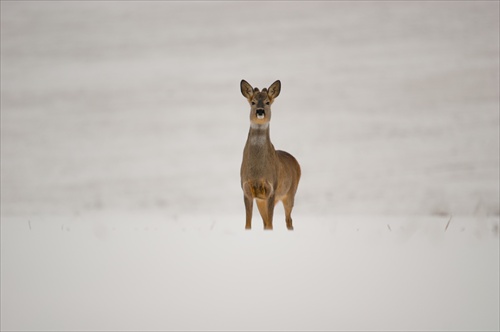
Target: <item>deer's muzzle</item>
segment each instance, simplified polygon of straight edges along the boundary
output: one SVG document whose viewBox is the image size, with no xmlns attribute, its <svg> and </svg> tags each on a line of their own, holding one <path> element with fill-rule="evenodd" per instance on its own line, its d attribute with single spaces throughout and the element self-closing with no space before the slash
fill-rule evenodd
<svg viewBox="0 0 500 332">
<path fill-rule="evenodd" d="M 258 119 L 263 119 L 265 116 L 265 110 L 263 109 L 257 109 L 256 111 L 256 115 Z"/>
</svg>

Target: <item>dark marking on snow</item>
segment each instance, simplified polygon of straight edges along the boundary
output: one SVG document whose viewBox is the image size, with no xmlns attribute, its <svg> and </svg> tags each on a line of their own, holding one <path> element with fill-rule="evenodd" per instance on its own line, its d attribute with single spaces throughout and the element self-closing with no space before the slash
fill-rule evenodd
<svg viewBox="0 0 500 332">
<path fill-rule="evenodd" d="M 449 226 L 452 219 L 452 215 L 450 215 L 450 217 L 445 227 L 445 232 L 446 232 Z"/>
</svg>

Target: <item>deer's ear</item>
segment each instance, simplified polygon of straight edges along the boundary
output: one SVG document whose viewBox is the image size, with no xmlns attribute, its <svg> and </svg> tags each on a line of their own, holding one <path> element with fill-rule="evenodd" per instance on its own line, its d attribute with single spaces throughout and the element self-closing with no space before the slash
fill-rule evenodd
<svg viewBox="0 0 500 332">
<path fill-rule="evenodd" d="M 281 82 L 278 80 L 277 80 L 269 87 L 268 92 L 268 96 L 272 99 L 276 98 L 280 93 L 281 87 Z"/>
<path fill-rule="evenodd" d="M 241 94 L 249 100 L 251 100 L 253 96 L 254 92 L 254 91 L 253 87 L 247 82 L 248 81 L 242 80 L 240 84 Z"/>
</svg>

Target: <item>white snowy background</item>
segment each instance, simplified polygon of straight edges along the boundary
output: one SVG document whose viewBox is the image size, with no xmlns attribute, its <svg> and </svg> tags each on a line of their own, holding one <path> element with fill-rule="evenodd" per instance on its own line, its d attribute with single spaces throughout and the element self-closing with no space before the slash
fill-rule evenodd
<svg viewBox="0 0 500 332">
<path fill-rule="evenodd" d="M 499 1 L 231 2 L 1 1 L 1 330 L 499 330 Z M 248 105 L 238 89 L 241 78 L 262 89 L 280 78 L 283 90 L 273 106 L 271 137 L 274 145 L 295 155 L 304 170 L 293 211 L 295 232 L 286 231 L 282 206 L 275 208 L 275 231 L 265 233 L 255 208 L 252 231 L 244 231 L 244 207 L 238 172 L 248 129 Z"/>
</svg>

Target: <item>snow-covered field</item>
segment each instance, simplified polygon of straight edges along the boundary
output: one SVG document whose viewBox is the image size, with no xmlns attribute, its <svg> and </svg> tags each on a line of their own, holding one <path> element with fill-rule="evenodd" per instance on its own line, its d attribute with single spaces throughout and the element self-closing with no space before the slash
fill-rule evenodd
<svg viewBox="0 0 500 332">
<path fill-rule="evenodd" d="M 189 2 L 1 1 L 1 330 L 499 330 L 499 255 L 499 1 L 393 2 Z M 248 106 L 238 88 L 241 78 L 261 88 L 280 78 L 283 90 L 273 106 L 271 137 L 274 145 L 295 155 L 304 170 L 293 213 L 295 232 L 286 231 L 282 206 L 276 208 L 274 232 L 264 232 L 256 209 L 252 231 L 244 231 L 244 209 L 238 171 L 248 128 Z"/>
</svg>

